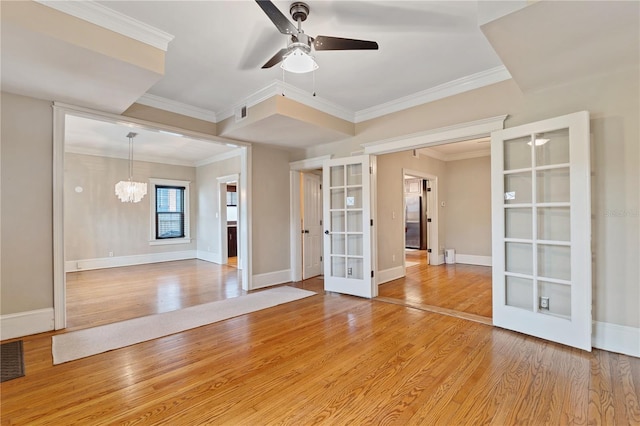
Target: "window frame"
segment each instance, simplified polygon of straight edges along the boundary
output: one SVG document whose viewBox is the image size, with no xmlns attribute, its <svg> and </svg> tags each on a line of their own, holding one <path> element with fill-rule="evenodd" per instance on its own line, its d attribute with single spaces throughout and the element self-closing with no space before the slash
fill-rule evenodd
<svg viewBox="0 0 640 426">
<path fill-rule="evenodd" d="M 157 245 L 186 244 L 191 243 L 190 228 L 190 181 L 175 180 L 167 179 L 149 178 L 150 188 L 149 194 L 150 208 L 150 218 L 149 245 Z M 184 218 L 184 237 L 160 238 L 156 237 L 157 224 L 156 197 L 158 187 L 163 187 L 184 188 L 183 200 L 184 206 L 183 212 Z"/>
<path fill-rule="evenodd" d="M 156 224 L 155 229 L 155 240 L 164 240 L 181 238 L 185 238 L 185 202 L 184 198 L 185 188 L 184 186 L 177 186 L 155 185 L 156 203 L 154 207 Z M 176 211 L 158 211 L 158 193 L 162 190 L 176 190 L 181 191 L 180 198 L 180 208 Z M 180 235 L 163 237 L 159 235 L 161 222 L 160 218 L 165 215 L 176 215 L 176 214 L 180 216 Z"/>
</svg>

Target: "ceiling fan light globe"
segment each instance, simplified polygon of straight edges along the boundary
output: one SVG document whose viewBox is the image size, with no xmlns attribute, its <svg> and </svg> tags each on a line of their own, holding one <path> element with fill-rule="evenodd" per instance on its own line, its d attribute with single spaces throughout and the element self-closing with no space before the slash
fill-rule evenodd
<svg viewBox="0 0 640 426">
<path fill-rule="evenodd" d="M 318 66 L 313 57 L 301 49 L 300 48 L 296 48 L 286 55 L 285 56 L 281 65 L 282 68 L 286 71 L 294 73 L 304 73 L 311 72 L 318 68 Z"/>
</svg>

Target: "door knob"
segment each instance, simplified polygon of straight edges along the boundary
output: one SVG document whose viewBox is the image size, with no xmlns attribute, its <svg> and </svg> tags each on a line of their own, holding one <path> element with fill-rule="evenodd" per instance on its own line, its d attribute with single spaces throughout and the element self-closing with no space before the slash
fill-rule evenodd
<svg viewBox="0 0 640 426">
<path fill-rule="evenodd" d="M 330 234 L 329 230 L 325 230 L 324 232 L 327 236 L 328 235 Z"/>
</svg>

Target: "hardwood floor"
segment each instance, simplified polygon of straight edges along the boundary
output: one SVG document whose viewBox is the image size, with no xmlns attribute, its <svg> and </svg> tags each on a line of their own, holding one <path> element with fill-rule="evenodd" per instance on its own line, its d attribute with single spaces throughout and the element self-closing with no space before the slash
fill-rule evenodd
<svg viewBox="0 0 640 426">
<path fill-rule="evenodd" d="M 425 251 L 407 251 L 406 261 L 418 262 L 418 265 L 406 267 L 407 277 L 379 285 L 379 297 L 383 300 L 402 304 L 429 311 L 443 313 L 490 324 L 492 313 L 492 297 L 491 268 L 482 266 L 455 264 L 432 266 L 427 264 Z"/>
<path fill-rule="evenodd" d="M 241 274 L 235 267 L 220 265 L 200 260 L 187 260 L 67 273 L 67 330 L 90 327 L 179 309 L 246 294 L 242 289 L 240 280 Z"/>
<path fill-rule="evenodd" d="M 103 424 L 238 425 L 293 424 L 433 424 L 445 425 L 486 424 L 575 424 L 640 425 L 640 359 L 597 350 L 588 353 L 474 322 L 382 302 L 322 292 L 321 280 L 310 280 L 295 285 L 319 291 L 319 295 L 173 335 L 52 367 L 51 332 L 24 338 L 27 376 L 1 384 L 1 424 L 72 424 L 95 425 Z"/>
<path fill-rule="evenodd" d="M 55 332 L 24 337 L 26 376 L 0 384 L 1 425 L 73 424 L 94 425 L 110 424 L 231 425 L 295 424 L 429 424 L 446 425 L 577 424 L 640 425 L 640 359 L 598 350 L 588 353 L 486 325 L 410 307 L 430 301 L 423 285 L 402 290 L 399 281 L 380 286 L 381 293 L 405 299 L 406 307 L 387 297 L 369 300 L 323 292 L 323 280 L 316 278 L 291 285 L 319 293 L 315 296 L 139 344 L 60 365 L 52 366 L 51 337 Z M 121 318 L 151 314 L 243 294 L 236 269 L 195 260 L 76 273 L 68 283 L 69 297 L 77 300 L 73 318 L 75 328 L 107 322 L 106 312 Z M 471 271 L 462 265 L 450 265 L 437 269 L 420 265 L 408 268 L 407 281 L 464 278 Z M 454 296 L 459 291 L 448 287 L 439 291 L 451 299 L 460 299 L 473 309 L 472 296 Z M 105 278 L 118 291 L 106 292 Z M 97 292 L 102 298 L 86 297 Z"/>
</svg>

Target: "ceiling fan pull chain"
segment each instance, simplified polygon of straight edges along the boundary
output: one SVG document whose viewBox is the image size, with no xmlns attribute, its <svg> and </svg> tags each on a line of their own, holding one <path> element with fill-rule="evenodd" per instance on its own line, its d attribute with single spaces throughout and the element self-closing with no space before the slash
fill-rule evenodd
<svg viewBox="0 0 640 426">
<path fill-rule="evenodd" d="M 316 88 L 315 69 L 312 71 L 313 77 L 313 91 L 312 96 L 315 97 L 316 95 Z"/>
</svg>

